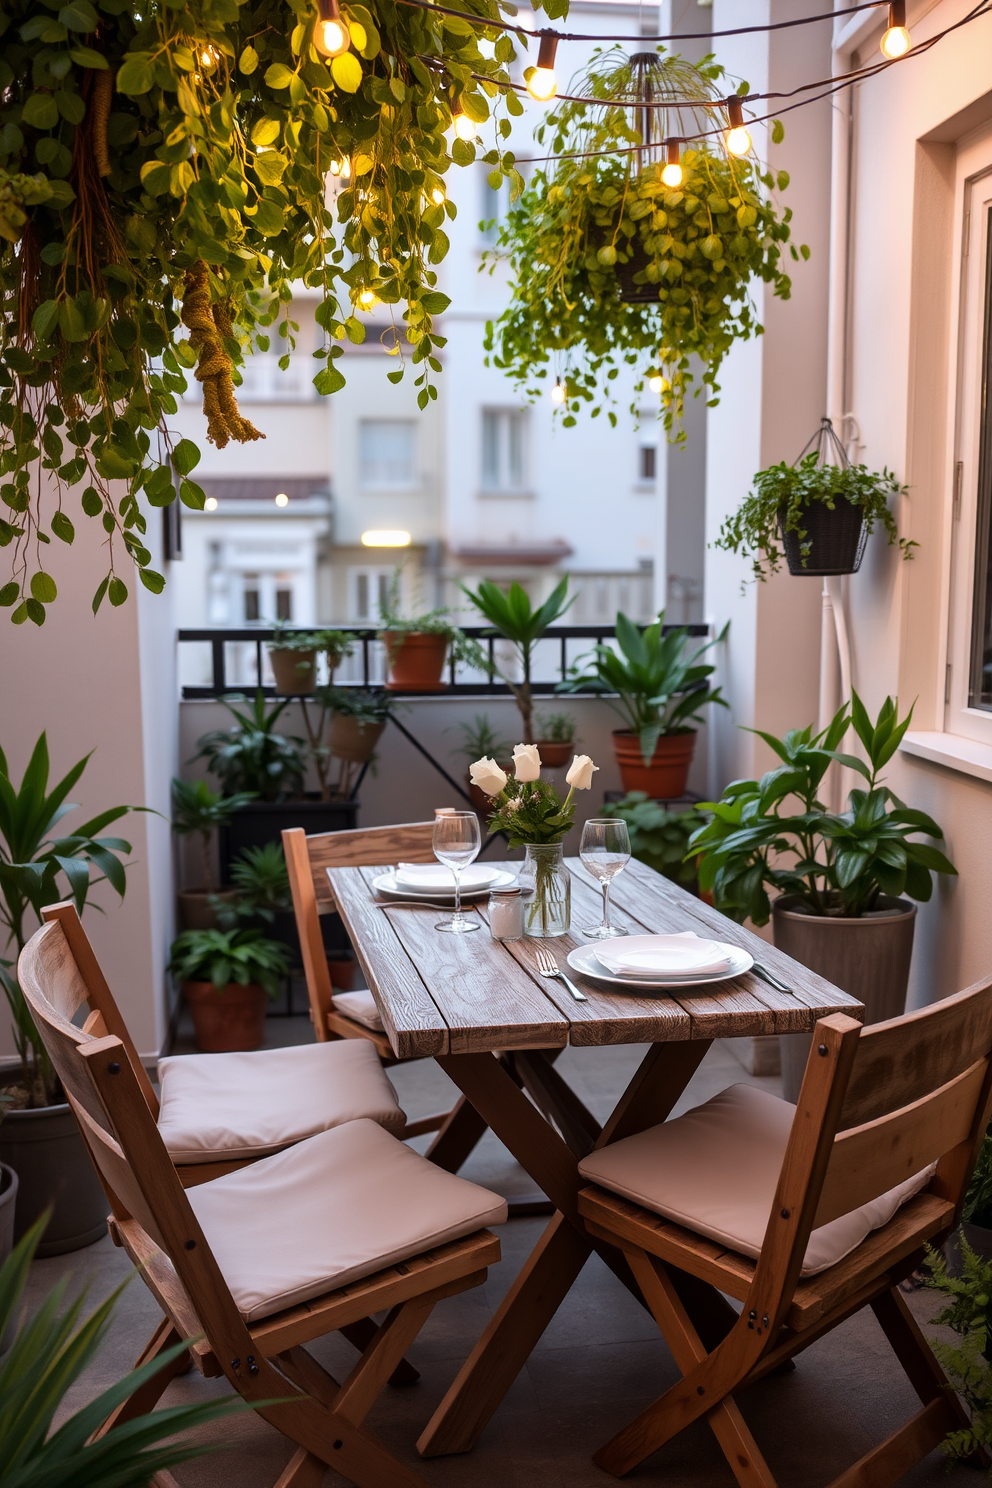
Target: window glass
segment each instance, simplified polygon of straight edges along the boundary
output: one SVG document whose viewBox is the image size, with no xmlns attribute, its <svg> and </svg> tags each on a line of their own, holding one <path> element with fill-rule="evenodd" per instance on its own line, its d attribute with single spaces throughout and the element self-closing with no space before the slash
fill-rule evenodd
<svg viewBox="0 0 992 1488">
<path fill-rule="evenodd" d="M 969 703 L 971 707 L 992 711 L 992 413 L 989 402 L 989 375 L 992 368 L 992 336 L 992 211 L 988 211 L 985 224 L 986 258 L 984 293 L 984 326 L 982 352 L 982 371 L 979 408 L 980 434 L 979 442 L 975 590 L 973 611 L 970 688 Z"/>
<path fill-rule="evenodd" d="M 639 455 L 638 478 L 644 482 L 656 480 L 657 460 L 657 450 L 655 445 L 641 445 L 639 449 Z"/>
<path fill-rule="evenodd" d="M 388 420 L 366 419 L 359 422 L 359 461 L 361 486 L 366 489 L 399 488 L 411 488 L 417 484 L 416 465 L 416 424 L 411 420 Z"/>
<path fill-rule="evenodd" d="M 484 409 L 482 413 L 481 466 L 481 485 L 483 490 L 506 492 L 523 491 L 527 485 L 527 416 L 525 411 L 506 409 Z"/>
</svg>

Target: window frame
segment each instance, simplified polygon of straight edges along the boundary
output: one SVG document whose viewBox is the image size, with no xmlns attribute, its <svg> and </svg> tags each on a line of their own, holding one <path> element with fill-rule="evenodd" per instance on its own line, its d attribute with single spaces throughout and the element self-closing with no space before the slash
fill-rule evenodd
<svg viewBox="0 0 992 1488">
<path fill-rule="evenodd" d="M 357 468 L 359 489 L 364 492 L 406 492 L 418 490 L 422 484 L 419 471 L 419 444 L 417 419 L 409 418 L 360 417 L 358 421 L 357 438 Z M 409 478 L 400 480 L 369 480 L 366 476 L 366 462 L 364 446 L 365 431 L 373 426 L 403 428 L 410 433 L 410 446 Z"/>
<path fill-rule="evenodd" d="M 528 409 L 516 406 L 488 404 L 481 406 L 479 425 L 479 492 L 484 497 L 525 497 L 531 495 L 530 478 L 530 422 Z M 487 425 L 489 420 L 495 420 L 497 430 L 495 479 L 491 481 L 487 475 Z M 514 426 L 519 430 L 519 481 L 513 479 L 512 439 L 510 431 Z"/>
</svg>

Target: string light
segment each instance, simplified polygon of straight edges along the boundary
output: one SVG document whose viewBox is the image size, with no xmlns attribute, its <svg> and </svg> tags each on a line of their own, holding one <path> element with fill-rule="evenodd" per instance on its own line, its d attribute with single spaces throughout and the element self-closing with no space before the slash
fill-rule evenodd
<svg viewBox="0 0 992 1488">
<path fill-rule="evenodd" d="M 906 26 L 906 11 L 905 0 L 890 0 L 888 8 L 888 25 L 881 39 L 880 48 L 885 58 L 892 60 L 905 56 L 911 49 L 912 44 L 909 32 Z"/>
<path fill-rule="evenodd" d="M 332 59 L 342 55 L 350 49 L 350 35 L 346 24 L 341 16 L 338 0 L 318 0 L 318 18 L 314 34 L 314 46 L 321 55 Z"/>
<path fill-rule="evenodd" d="M 357 302 L 362 310 L 370 311 L 376 307 L 379 303 L 378 298 L 372 289 L 366 288 L 358 293 Z"/>
<path fill-rule="evenodd" d="M 566 389 L 561 382 L 559 378 L 556 377 L 555 383 L 551 391 L 551 397 L 553 402 L 559 405 L 564 404 L 567 399 L 567 394 Z"/>
<path fill-rule="evenodd" d="M 461 104 L 457 103 L 452 106 L 452 114 L 454 131 L 457 137 L 466 142 L 472 141 L 476 138 L 477 132 L 476 124 L 463 110 Z"/>
<path fill-rule="evenodd" d="M 446 197 L 444 190 L 440 187 L 435 187 L 431 193 L 431 199 L 435 206 L 441 206 L 445 203 Z"/>
<path fill-rule="evenodd" d="M 730 128 L 726 136 L 726 142 L 728 153 L 736 157 L 744 156 L 750 151 L 752 144 L 750 133 L 744 125 L 742 100 L 736 96 L 730 96 L 726 101 Z"/>
<path fill-rule="evenodd" d="M 329 175 L 345 180 L 349 179 L 351 175 L 351 163 L 349 159 L 345 157 L 332 162 L 329 168 Z"/>
<path fill-rule="evenodd" d="M 200 48 L 198 56 L 198 62 L 204 73 L 209 74 L 215 71 L 221 59 L 221 55 L 218 49 L 211 44 L 207 43 Z"/>
<path fill-rule="evenodd" d="M 649 378 L 649 386 L 652 391 L 658 393 L 662 392 L 664 380 L 660 374 L 656 374 Z"/>
<path fill-rule="evenodd" d="M 289 504 L 289 497 L 287 493 L 280 492 L 275 495 L 274 500 L 275 505 L 279 508 L 286 508 Z"/>
<path fill-rule="evenodd" d="M 526 82 L 527 93 L 537 102 L 549 102 L 557 93 L 557 81 L 554 65 L 558 42 L 558 34 L 551 30 L 542 30 L 537 63 Z"/>
<path fill-rule="evenodd" d="M 684 173 L 680 160 L 680 145 L 678 140 L 670 140 L 666 143 L 667 157 L 667 162 L 662 171 L 662 180 L 665 185 L 671 188 L 676 188 L 682 185 L 684 177 Z"/>
</svg>

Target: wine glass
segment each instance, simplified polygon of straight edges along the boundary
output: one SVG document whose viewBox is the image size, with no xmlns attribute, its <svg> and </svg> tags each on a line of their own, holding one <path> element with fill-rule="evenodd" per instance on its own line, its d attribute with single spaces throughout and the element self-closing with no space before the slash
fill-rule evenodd
<svg viewBox="0 0 992 1488">
<path fill-rule="evenodd" d="M 453 873 L 455 884 L 455 905 L 451 920 L 436 924 L 435 929 L 442 932 L 463 934 L 478 930 L 481 926 L 477 920 L 466 918 L 461 912 L 461 873 L 477 856 L 481 848 L 481 835 L 478 817 L 474 811 L 452 811 L 435 817 L 433 832 L 433 850 L 436 858 Z"/>
<path fill-rule="evenodd" d="M 582 863 L 591 874 L 601 882 L 603 893 L 603 921 L 599 925 L 583 929 L 583 934 L 594 939 L 621 937 L 629 933 L 624 929 L 611 926 L 609 916 L 609 899 L 610 883 L 625 867 L 631 856 L 629 837 L 626 822 L 617 818 L 592 818 L 585 823 L 582 830 L 579 852 Z"/>
</svg>

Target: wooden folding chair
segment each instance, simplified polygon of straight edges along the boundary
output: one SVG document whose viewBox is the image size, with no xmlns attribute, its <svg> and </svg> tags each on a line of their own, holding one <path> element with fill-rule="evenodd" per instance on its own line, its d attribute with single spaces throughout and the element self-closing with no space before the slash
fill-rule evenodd
<svg viewBox="0 0 992 1488">
<path fill-rule="evenodd" d="M 407 1137 L 406 1118 L 377 1056 L 362 1048 L 297 1046 L 247 1053 L 177 1056 L 159 1061 L 161 1097 L 156 1093 L 72 902 L 61 902 L 42 909 L 43 922 L 60 924 L 70 956 L 60 988 L 60 1011 L 72 1022 L 84 1006 L 89 1010 L 82 1030 L 92 1037 L 115 1036 L 122 1042 L 138 1085 L 186 1188 L 234 1170 L 335 1125 L 366 1116 L 400 1137 Z"/>
<path fill-rule="evenodd" d="M 113 1207 L 111 1236 L 129 1255 L 165 1314 L 138 1363 L 155 1358 L 181 1340 L 190 1340 L 188 1353 L 169 1363 L 119 1406 L 102 1430 L 150 1411 L 170 1381 L 190 1360 L 207 1377 L 225 1376 L 234 1390 L 298 1448 L 275 1488 L 317 1488 L 328 1465 L 363 1488 L 427 1488 L 422 1478 L 397 1461 L 361 1423 L 438 1300 L 480 1284 L 499 1255 L 499 1242 L 483 1225 L 506 1215 L 501 1198 L 435 1167 L 371 1121 L 359 1120 L 320 1134 L 240 1171 L 184 1191 L 162 1141 L 122 1037 L 88 1037 L 66 1017 L 78 972 L 61 924 L 45 924 L 24 949 L 19 962 L 19 981 Z M 304 1345 L 334 1329 L 346 1333 L 379 1310 L 388 1313 L 341 1386 L 316 1361 Z"/>
<path fill-rule="evenodd" d="M 386 1066 L 399 1063 L 382 1028 L 370 1026 L 378 1015 L 371 992 L 345 994 L 344 1005 L 362 1000 L 364 1023 L 342 1011 L 340 996 L 334 996 L 320 926 L 320 916 L 336 910 L 326 870 L 330 867 L 357 865 L 385 866 L 404 861 L 419 863 L 433 862 L 433 821 L 308 835 L 300 828 L 283 830 L 282 836 L 315 1033 L 318 1041 L 340 1038 L 371 1040 Z M 438 1133 L 427 1154 L 431 1161 L 453 1173 L 464 1163 L 487 1128 L 465 1097 L 460 1097 L 451 1110 L 408 1123 L 405 1138 L 434 1131 Z"/>
<path fill-rule="evenodd" d="M 842 1014 L 818 1021 L 797 1108 L 748 1087 L 736 1087 L 684 1116 L 617 1143 L 585 1159 L 579 1169 L 595 1184 L 580 1193 L 580 1209 L 590 1233 L 622 1248 L 683 1377 L 594 1455 L 598 1465 L 621 1477 L 700 1417 L 706 1418 L 742 1488 L 775 1488 L 775 1482 L 733 1398 L 867 1305 L 871 1307 L 921 1402 L 922 1410 L 835 1480 L 831 1488 L 887 1488 L 968 1419 L 904 1301 L 899 1285 L 922 1261 L 925 1245 L 939 1246 L 956 1225 L 992 1106 L 992 978 L 960 994 L 915 1013 L 865 1028 Z M 679 1295 L 702 1282 L 742 1302 L 742 1312 L 722 1341 L 703 1343 Z"/>
</svg>

